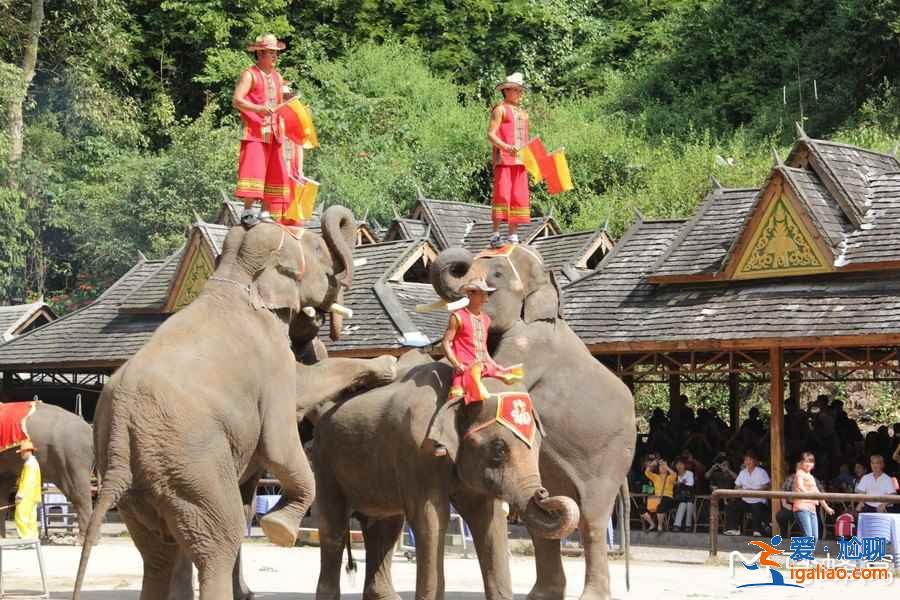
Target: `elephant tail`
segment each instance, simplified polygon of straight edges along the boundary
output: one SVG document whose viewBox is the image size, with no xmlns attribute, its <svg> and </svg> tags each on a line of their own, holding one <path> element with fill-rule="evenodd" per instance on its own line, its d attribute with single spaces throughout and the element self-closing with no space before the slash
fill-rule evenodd
<svg viewBox="0 0 900 600">
<path fill-rule="evenodd" d="M 345 571 L 349 574 L 357 571 L 357 565 L 355 559 L 353 558 L 351 546 L 352 542 L 352 537 L 350 528 L 348 526 L 346 536 L 346 546 L 348 563 Z"/>
<path fill-rule="evenodd" d="M 630 567 L 629 563 L 630 547 L 630 496 L 627 479 L 621 485 L 618 497 L 620 503 L 619 512 L 619 527 L 622 537 L 621 546 L 624 554 L 626 571 L 625 570 L 626 587 L 626 591 L 630 591 Z"/>
<path fill-rule="evenodd" d="M 130 442 L 126 427 L 122 427 L 124 435 L 111 435 L 109 442 L 109 451 L 110 465 L 101 481 L 96 505 L 88 524 L 73 592 L 72 600 L 80 600 L 82 587 L 91 551 L 99 537 L 101 528 L 107 512 L 113 507 L 130 488 L 132 484 L 132 474 L 130 468 Z"/>
</svg>

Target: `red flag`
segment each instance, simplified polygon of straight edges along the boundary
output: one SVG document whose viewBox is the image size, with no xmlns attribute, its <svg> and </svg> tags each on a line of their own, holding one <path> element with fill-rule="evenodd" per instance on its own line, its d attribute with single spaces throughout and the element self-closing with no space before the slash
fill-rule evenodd
<svg viewBox="0 0 900 600">
<path fill-rule="evenodd" d="M 547 186 L 549 194 L 553 195 L 573 189 L 573 185 L 565 154 L 561 149 L 545 157 L 539 164 L 542 175 L 547 182 Z"/>
<path fill-rule="evenodd" d="M 313 148 L 318 147 L 317 134 L 309 107 L 301 103 L 298 98 L 293 98 L 276 109 L 275 114 L 283 119 L 285 135 L 297 144 L 301 145 L 305 148 Z"/>
</svg>

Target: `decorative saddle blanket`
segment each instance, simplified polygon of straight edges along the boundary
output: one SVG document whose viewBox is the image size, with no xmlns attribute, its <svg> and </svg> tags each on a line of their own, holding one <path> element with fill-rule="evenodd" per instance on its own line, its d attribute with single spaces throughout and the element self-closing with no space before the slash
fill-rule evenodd
<svg viewBox="0 0 900 600">
<path fill-rule="evenodd" d="M 33 413 L 36 407 L 37 401 L 29 401 L 25 402 L 10 402 L 0 403 L 0 451 L 6 450 L 10 448 L 18 446 L 21 442 L 29 438 L 26 425 L 27 418 Z"/>
</svg>

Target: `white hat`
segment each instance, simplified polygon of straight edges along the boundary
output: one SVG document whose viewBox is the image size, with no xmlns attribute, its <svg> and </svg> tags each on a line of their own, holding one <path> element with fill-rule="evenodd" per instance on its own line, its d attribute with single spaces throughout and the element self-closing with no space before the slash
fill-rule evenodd
<svg viewBox="0 0 900 600">
<path fill-rule="evenodd" d="M 516 87 L 524 90 L 526 88 L 523 74 L 519 72 L 514 72 L 514 73 L 506 77 L 506 79 L 496 85 L 496 90 L 502 91 L 503 89 Z"/>
<path fill-rule="evenodd" d="M 247 50 L 251 52 L 263 50 L 275 50 L 280 51 L 285 49 L 285 45 L 284 42 L 278 40 L 274 34 L 265 34 L 257 37 L 253 43 L 248 46 Z"/>
</svg>

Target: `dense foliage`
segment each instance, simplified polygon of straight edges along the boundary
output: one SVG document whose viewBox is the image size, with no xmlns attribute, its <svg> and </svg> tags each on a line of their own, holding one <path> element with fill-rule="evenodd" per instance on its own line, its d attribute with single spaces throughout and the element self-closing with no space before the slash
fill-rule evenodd
<svg viewBox="0 0 900 600">
<path fill-rule="evenodd" d="M 900 9 L 894 0 L 859 0 L 829 3 L 704 0 L 390 0 L 259 0 L 73 0 L 45 3 L 35 78 L 26 91 L 21 67 L 33 1 L 0 0 L 0 110 L 24 101 L 24 155 L 11 165 L 6 129 L 0 139 L 0 301 L 19 301 L 47 293 L 66 311 L 91 298 L 132 264 L 139 252 L 158 257 L 177 248 L 195 212 L 208 219 L 234 184 L 237 120 L 229 100 L 234 81 L 251 57 L 242 49 L 254 36 L 270 30 L 289 43 L 278 67 L 314 108 L 323 146 L 308 158 L 307 173 L 321 181 L 324 201 L 341 201 L 382 224 L 411 205 L 417 188 L 434 197 L 486 202 L 489 184 L 488 151 L 484 130 L 494 81 L 515 69 L 524 71 L 534 90 L 527 98 L 534 129 L 550 147 L 565 146 L 577 189 L 552 200 L 538 190 L 535 203 L 570 228 L 594 227 L 608 219 L 615 233 L 621 233 L 638 209 L 645 217 L 685 217 L 702 197 L 712 174 L 726 185 L 757 185 L 769 169 L 773 145 L 783 154 L 792 139 L 802 103 L 807 131 L 887 150 L 900 132 Z"/>
</svg>

